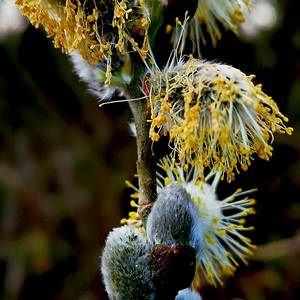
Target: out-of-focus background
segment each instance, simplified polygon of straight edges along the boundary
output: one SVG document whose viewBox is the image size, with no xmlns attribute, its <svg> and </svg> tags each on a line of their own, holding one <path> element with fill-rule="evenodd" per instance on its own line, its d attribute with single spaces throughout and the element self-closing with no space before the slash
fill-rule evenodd
<svg viewBox="0 0 300 300">
<path fill-rule="evenodd" d="M 135 140 L 130 135 L 128 128 L 131 114 L 127 104 L 112 104 L 99 108 L 96 99 L 89 95 L 85 86 L 73 72 L 67 56 L 55 48 L 41 29 L 37 30 L 27 23 L 11 0 L 0 0 L 0 299 L 77 299 L 84 300 L 107 299 L 99 271 L 100 256 L 106 236 L 113 227 L 119 226 L 120 219 L 127 216 L 130 191 L 125 187 L 124 180 L 133 180 L 136 156 Z M 202 291 L 202 299 L 249 299 L 253 300 L 278 299 L 300 299 L 300 88 L 300 4 L 298 0 L 256 0 L 246 23 L 241 27 L 239 39 L 231 32 L 223 30 L 223 36 L 215 50 L 209 43 L 201 49 L 204 58 L 230 64 L 248 74 L 256 74 L 255 82 L 262 83 L 264 92 L 273 97 L 283 113 L 289 117 L 289 123 L 295 130 L 293 136 L 275 135 L 274 154 L 268 163 L 257 158 L 247 172 L 242 172 L 231 184 L 221 183 L 219 193 L 221 197 L 231 195 L 237 188 L 250 189 L 256 187 L 259 191 L 255 194 L 257 215 L 249 217 L 247 224 L 254 225 L 257 229 L 248 235 L 259 248 L 248 266 L 241 265 L 235 276 L 225 280 L 225 287 L 215 288 L 204 285 Z"/>
</svg>

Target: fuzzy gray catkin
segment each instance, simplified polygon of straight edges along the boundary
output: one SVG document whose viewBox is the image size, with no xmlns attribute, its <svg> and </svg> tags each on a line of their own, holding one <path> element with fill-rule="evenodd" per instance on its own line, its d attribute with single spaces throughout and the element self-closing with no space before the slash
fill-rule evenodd
<svg viewBox="0 0 300 300">
<path fill-rule="evenodd" d="M 146 229 L 148 238 L 151 245 L 164 243 L 171 246 L 176 245 L 189 245 L 195 249 L 197 257 L 201 255 L 202 245 L 202 238 L 201 224 L 195 207 L 190 198 L 190 196 L 182 185 L 176 182 L 172 182 L 167 186 L 162 189 L 148 217 Z"/>
<path fill-rule="evenodd" d="M 151 279 L 159 300 L 160 299 L 172 299 L 176 298 L 179 290 L 187 288 L 191 285 L 195 273 L 196 259 L 199 259 L 202 252 L 202 244 L 203 236 L 202 229 L 196 209 L 189 195 L 184 187 L 177 182 L 172 182 L 161 190 L 156 200 L 148 217 L 146 227 L 147 236 L 152 247 L 150 258 Z M 181 295 L 179 299 L 190 299 L 191 293 L 188 291 Z"/>
<path fill-rule="evenodd" d="M 101 270 L 106 290 L 111 300 L 132 300 L 141 299 L 150 300 L 154 299 L 151 280 L 150 279 L 149 258 L 150 250 L 145 238 L 142 234 L 136 227 L 126 225 L 119 228 L 113 229 L 108 235 L 102 256 L 101 263 Z"/>
</svg>

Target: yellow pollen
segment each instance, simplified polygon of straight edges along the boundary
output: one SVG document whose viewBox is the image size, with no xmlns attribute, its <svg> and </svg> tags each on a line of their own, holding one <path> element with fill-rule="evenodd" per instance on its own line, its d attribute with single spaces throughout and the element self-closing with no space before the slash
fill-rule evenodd
<svg viewBox="0 0 300 300">
<path fill-rule="evenodd" d="M 173 168 L 171 167 L 172 172 L 176 175 L 180 174 L 179 173 L 177 169 L 175 168 Z"/>
<path fill-rule="evenodd" d="M 285 130 L 288 135 L 292 135 L 292 133 L 294 129 L 291 127 L 286 128 Z"/>
<path fill-rule="evenodd" d="M 138 217 L 138 214 L 135 212 L 129 212 L 129 214 L 128 214 L 130 218 L 134 218 Z"/>
<path fill-rule="evenodd" d="M 126 180 L 125 183 L 127 187 L 132 188 L 132 183 L 131 185 L 130 181 Z"/>
<path fill-rule="evenodd" d="M 207 235 L 205 236 L 209 244 L 213 244 L 217 241 L 211 237 Z"/>
<path fill-rule="evenodd" d="M 233 224 L 229 225 L 228 228 L 230 230 L 232 230 L 237 226 Z"/>
<path fill-rule="evenodd" d="M 130 195 L 130 197 L 134 199 L 138 199 L 139 198 L 139 194 L 137 192 L 135 193 Z"/>
<path fill-rule="evenodd" d="M 177 179 L 178 184 L 179 183 L 182 184 L 182 180 L 179 176 Z"/>
<path fill-rule="evenodd" d="M 218 217 L 214 215 L 212 219 L 212 221 L 215 225 L 219 220 L 219 218 Z"/>
<path fill-rule="evenodd" d="M 177 25 L 181 26 L 182 24 L 179 20 L 179 19 L 180 18 L 176 17 L 175 21 Z"/>
<path fill-rule="evenodd" d="M 174 28 L 170 25 L 167 25 L 165 29 L 166 33 L 169 34 L 170 34 L 173 29 Z"/>
<path fill-rule="evenodd" d="M 166 186 L 171 183 L 171 181 L 169 177 L 166 177 L 164 180 L 164 182 L 165 186 Z"/>
<path fill-rule="evenodd" d="M 253 210 L 255 209 L 251 207 L 249 208 L 248 209 L 248 213 L 251 214 L 256 214 L 255 210 Z"/>
<path fill-rule="evenodd" d="M 253 255 L 253 252 L 249 249 L 248 248 L 247 253 L 250 257 L 251 256 Z"/>
<path fill-rule="evenodd" d="M 137 207 L 137 205 L 135 201 L 133 200 L 131 200 L 130 203 L 131 207 Z"/>
</svg>

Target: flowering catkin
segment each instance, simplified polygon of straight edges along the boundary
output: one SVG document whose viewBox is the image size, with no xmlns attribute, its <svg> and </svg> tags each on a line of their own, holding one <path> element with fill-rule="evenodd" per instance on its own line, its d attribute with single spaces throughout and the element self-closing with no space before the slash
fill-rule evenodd
<svg viewBox="0 0 300 300">
<path fill-rule="evenodd" d="M 280 111 L 274 100 L 263 92 L 260 85 L 255 86 L 252 82 L 253 76 L 247 76 L 239 70 L 227 65 L 209 62 L 197 59 L 182 57 L 177 61 L 176 53 L 163 70 L 159 70 L 155 64 L 145 77 L 146 94 L 150 102 L 152 111 L 150 136 L 153 141 L 157 141 L 161 135 L 169 134 L 170 140 L 174 143 L 173 151 L 177 156 L 179 163 L 186 169 L 190 166 L 195 166 L 200 170 L 199 175 L 201 180 L 204 180 L 204 170 L 208 167 L 214 171 L 226 173 L 228 182 L 234 179 L 235 172 L 239 173 L 239 168 L 247 170 L 255 153 L 262 159 L 268 160 L 271 155 L 273 149 L 271 145 L 274 139 L 274 133 L 286 133 L 291 134 L 293 129 L 284 125 L 288 120 Z"/>
<path fill-rule="evenodd" d="M 199 283 L 197 279 L 200 272 L 203 272 L 208 282 L 214 285 L 223 284 L 222 279 L 225 275 L 233 275 L 240 260 L 247 264 L 247 258 L 253 254 L 252 250 L 256 249 L 249 238 L 244 235 L 245 231 L 254 230 L 253 226 L 245 226 L 246 221 L 245 217 L 256 213 L 253 207 L 255 200 L 244 196 L 252 192 L 256 191 L 256 189 L 245 191 L 239 189 L 231 195 L 222 200 L 217 197 L 217 187 L 220 181 L 221 173 L 216 173 L 210 172 L 205 178 L 210 184 L 199 181 L 199 169 L 195 168 L 191 168 L 186 172 L 182 167 L 175 164 L 171 158 L 165 157 L 159 164 L 166 176 L 163 181 L 158 183 L 161 189 L 164 190 L 164 185 L 173 185 L 176 181 L 189 196 L 188 198 L 192 203 L 196 213 L 196 217 L 200 222 L 194 228 L 190 235 L 196 240 L 200 233 L 203 236 L 202 241 L 201 252 L 196 256 L 197 270 L 193 285 L 197 286 Z M 173 222 L 177 222 L 177 217 L 173 215 Z M 159 173 L 159 177 L 164 178 L 163 173 Z"/>
<path fill-rule="evenodd" d="M 161 169 L 157 174 L 157 189 L 158 197 L 148 217 L 146 231 L 151 246 L 163 244 L 172 247 L 178 245 L 188 245 L 194 247 L 197 267 L 196 279 L 199 273 L 203 273 L 210 284 L 215 285 L 223 284 L 223 277 L 234 274 L 240 261 L 247 263 L 247 258 L 251 256 L 255 248 L 250 239 L 246 237 L 245 232 L 254 230 L 254 226 L 246 226 L 246 216 L 255 214 L 254 206 L 256 201 L 245 196 L 257 190 L 255 189 L 244 191 L 239 189 L 224 199 L 220 199 L 217 195 L 217 189 L 222 173 L 210 172 L 205 178 L 206 183 L 199 181 L 199 169 L 192 168 L 185 172 L 180 165 L 176 165 L 171 157 L 165 157 L 158 164 Z M 123 219 L 122 223 L 131 224 L 143 230 L 143 226 L 137 213 L 131 212 L 128 220 Z M 134 199 L 138 198 L 138 190 L 134 195 Z M 198 287 L 197 279 L 194 284 Z"/>
<path fill-rule="evenodd" d="M 237 35 L 238 33 L 238 24 L 245 22 L 244 14 L 241 5 L 242 2 L 244 8 L 250 10 L 252 5 L 251 4 L 252 0 L 193 0 L 197 2 L 197 8 L 195 13 L 189 9 L 187 15 L 191 17 L 185 28 L 177 27 L 171 28 L 170 26 L 165 29 L 172 30 L 172 36 L 171 40 L 175 49 L 179 43 L 181 43 L 179 50 L 183 52 L 187 38 L 193 41 L 193 53 L 195 52 L 200 58 L 201 54 L 201 41 L 204 46 L 207 42 L 207 32 L 214 47 L 217 45 L 217 41 L 221 39 L 221 31 L 218 24 L 222 24 L 226 30 L 230 30 Z M 169 1 L 159 0 L 162 2 L 172 3 L 177 1 Z M 180 18 L 179 14 L 175 15 Z M 181 37 L 182 33 L 184 37 Z"/>
<path fill-rule="evenodd" d="M 29 21 L 36 27 L 43 26 L 48 36 L 52 38 L 55 47 L 60 49 L 67 54 L 77 50 L 80 55 L 91 65 L 95 65 L 102 60 L 107 60 L 108 85 L 111 65 L 110 63 L 114 50 L 118 50 L 120 55 L 128 56 L 127 46 L 130 44 L 133 51 L 139 51 L 143 57 L 148 50 L 147 34 L 150 22 L 148 9 L 143 0 L 122 0 L 118 1 L 110 0 L 99 0 L 95 1 L 91 0 L 75 0 L 77 1 L 67 0 L 64 2 L 53 0 L 15 0 L 22 14 L 28 17 Z M 135 41 L 135 37 L 139 42 Z"/>
<path fill-rule="evenodd" d="M 160 191 L 156 200 L 148 217 L 146 228 L 147 236 L 151 245 L 164 243 L 171 246 L 176 245 L 188 245 L 194 248 L 198 256 L 200 256 L 202 245 L 202 235 L 200 223 L 194 206 L 190 199 L 190 195 L 186 191 L 178 182 L 172 182 Z M 196 234 L 192 235 L 194 231 Z"/>
</svg>

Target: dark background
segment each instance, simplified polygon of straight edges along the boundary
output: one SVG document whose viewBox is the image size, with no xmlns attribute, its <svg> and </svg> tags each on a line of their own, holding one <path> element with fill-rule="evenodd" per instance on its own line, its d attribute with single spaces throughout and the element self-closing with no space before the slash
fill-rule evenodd
<svg viewBox="0 0 300 300">
<path fill-rule="evenodd" d="M 85 84 L 81 83 L 73 72 L 67 56 L 56 49 L 42 31 L 28 25 L 22 32 L 9 34 L 0 40 L 0 299 L 78 299 L 83 300 L 106 299 L 99 271 L 100 256 L 106 236 L 111 229 L 118 226 L 120 219 L 127 216 L 130 191 L 125 187 L 124 180 L 134 180 L 136 154 L 135 141 L 128 131 L 128 123 L 132 117 L 127 104 L 112 104 L 99 108 L 96 100 L 87 93 Z M 255 194 L 257 215 L 249 217 L 247 224 L 256 226 L 256 230 L 248 235 L 259 248 L 248 266 L 240 266 L 235 276 L 224 281 L 226 286 L 217 289 L 204 285 L 201 292 L 203 299 L 300 299 L 300 158 L 300 9 L 298 0 L 277 1 L 278 20 L 275 26 L 268 30 L 262 30 L 258 36 L 251 38 L 242 35 L 238 38 L 230 32 L 224 30 L 222 39 L 215 49 L 208 44 L 202 47 L 203 58 L 230 64 L 248 74 L 256 74 L 255 82 L 263 84 L 263 90 L 277 102 L 281 111 L 290 118 L 289 124 L 295 130 L 292 136 L 275 135 L 274 154 L 268 163 L 257 158 L 248 171 L 241 174 L 231 184 L 221 183 L 219 192 L 220 198 L 232 194 L 237 188 L 250 189 L 256 187 L 259 191 Z"/>
</svg>

